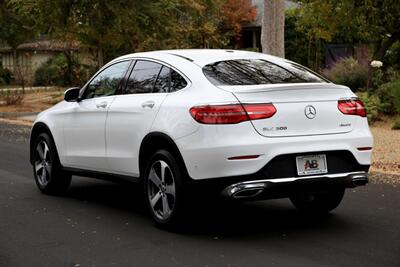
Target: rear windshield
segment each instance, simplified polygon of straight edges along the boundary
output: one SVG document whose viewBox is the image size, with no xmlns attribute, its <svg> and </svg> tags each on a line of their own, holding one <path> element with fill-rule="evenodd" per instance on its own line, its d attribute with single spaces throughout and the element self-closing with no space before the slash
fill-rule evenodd
<svg viewBox="0 0 400 267">
<path fill-rule="evenodd" d="M 284 61 L 278 64 L 261 59 L 240 59 L 236 60 L 231 60 L 221 61 L 203 66 L 203 74 L 215 85 L 252 85 L 267 84 L 290 83 L 321 83 L 328 82 L 326 79 L 302 66 L 291 62 Z"/>
</svg>

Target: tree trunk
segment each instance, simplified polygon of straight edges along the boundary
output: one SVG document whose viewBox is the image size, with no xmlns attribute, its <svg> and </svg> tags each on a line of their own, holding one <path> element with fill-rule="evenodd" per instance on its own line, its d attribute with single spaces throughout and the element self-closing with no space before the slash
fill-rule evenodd
<svg viewBox="0 0 400 267">
<path fill-rule="evenodd" d="M 66 58 L 67 62 L 67 68 L 66 79 L 65 81 L 67 86 L 73 86 L 72 82 L 73 78 L 73 52 L 69 50 L 67 51 L 65 51 L 64 54 Z"/>
<path fill-rule="evenodd" d="M 104 52 L 103 47 L 99 45 L 97 50 L 98 62 L 98 67 L 101 68 L 104 64 Z"/>
<path fill-rule="evenodd" d="M 262 35 L 261 39 L 262 49 L 263 53 L 267 53 L 275 56 L 284 57 L 284 36 L 285 14 L 285 4 L 284 0 L 264 0 L 264 12 L 262 28 Z"/>
</svg>

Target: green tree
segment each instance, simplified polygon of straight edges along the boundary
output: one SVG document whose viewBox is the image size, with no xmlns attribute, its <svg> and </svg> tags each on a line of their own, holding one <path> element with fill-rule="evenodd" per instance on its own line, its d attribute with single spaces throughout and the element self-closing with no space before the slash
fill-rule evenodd
<svg viewBox="0 0 400 267">
<path fill-rule="evenodd" d="M 398 0 L 365 0 L 361 1 L 345 0 L 303 0 L 299 8 L 299 15 L 297 25 L 299 29 L 304 31 L 308 35 L 316 39 L 320 39 L 329 42 L 335 39 L 350 43 L 363 42 L 368 43 L 372 43 L 374 47 L 373 59 L 382 60 L 390 46 L 400 39 L 400 6 Z"/>
<path fill-rule="evenodd" d="M 35 29 L 29 26 L 32 18 L 28 14 L 21 16 L 18 11 L 13 5 L 12 1 L 0 0 L 0 42 L 1 42 L 11 47 L 13 56 L 13 64 L 14 68 L 13 72 L 17 81 L 20 82 L 24 93 L 25 83 L 25 74 L 23 69 L 18 59 L 17 47 L 21 44 L 25 42 L 33 37 L 35 33 Z"/>
<path fill-rule="evenodd" d="M 9 0 L 16 8 L 20 14 L 30 14 L 34 19 L 33 27 L 40 31 L 66 43 L 72 43 L 77 42 L 91 51 L 96 55 L 98 66 L 102 66 L 104 62 L 118 55 L 132 52 L 159 49 L 180 48 L 202 48 L 206 47 L 219 48 L 228 46 L 233 36 L 237 36 L 238 26 L 238 21 L 250 21 L 254 15 L 248 0 L 154 0 L 150 1 L 132 0 L 88 0 L 84 1 L 70 0 L 57 0 L 53 1 L 41 0 Z M 239 9 L 240 5 L 235 4 L 235 2 L 246 3 L 246 8 L 240 11 L 243 16 L 229 16 L 233 12 Z"/>
</svg>

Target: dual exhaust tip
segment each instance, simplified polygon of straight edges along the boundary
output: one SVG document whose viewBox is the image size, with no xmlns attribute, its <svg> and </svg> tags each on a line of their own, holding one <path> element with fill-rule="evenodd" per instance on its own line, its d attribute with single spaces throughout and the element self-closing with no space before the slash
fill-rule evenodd
<svg viewBox="0 0 400 267">
<path fill-rule="evenodd" d="M 283 178 L 281 179 L 272 179 L 255 181 L 251 181 L 243 182 L 231 185 L 227 187 L 222 191 L 222 195 L 234 199 L 248 199 L 255 198 L 266 190 L 269 184 L 282 184 L 288 182 L 287 178 Z M 290 178 L 292 182 L 293 181 L 304 181 L 312 179 L 325 178 L 334 180 L 339 178 L 345 187 L 354 187 L 366 185 L 368 182 L 368 174 L 365 172 L 358 172 L 356 173 L 347 174 L 339 175 L 332 175 L 304 177 Z"/>
</svg>

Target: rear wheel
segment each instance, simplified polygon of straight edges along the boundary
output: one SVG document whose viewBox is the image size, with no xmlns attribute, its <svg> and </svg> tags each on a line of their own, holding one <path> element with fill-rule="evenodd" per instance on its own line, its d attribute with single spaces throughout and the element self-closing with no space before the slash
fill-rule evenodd
<svg viewBox="0 0 400 267">
<path fill-rule="evenodd" d="M 42 133 L 36 138 L 34 147 L 33 156 L 33 166 L 34 176 L 36 183 L 38 187 L 43 193 L 50 194 L 58 194 L 63 192 L 67 190 L 70 184 L 71 180 L 71 175 L 63 171 L 62 170 L 58 157 L 55 145 L 51 138 L 46 133 Z"/>
<path fill-rule="evenodd" d="M 342 200 L 344 195 L 345 189 L 341 188 L 339 189 L 335 189 L 324 192 L 317 193 L 299 196 L 291 197 L 290 200 L 298 210 L 310 213 L 326 213 L 338 207 Z"/>
<path fill-rule="evenodd" d="M 158 225 L 162 227 L 169 227 L 176 226 L 181 220 L 183 213 L 183 201 L 184 195 L 182 179 L 182 170 L 174 156 L 169 152 L 165 150 L 157 150 L 151 158 L 147 166 L 144 179 L 145 181 L 144 186 L 147 206 L 153 218 Z"/>
</svg>

